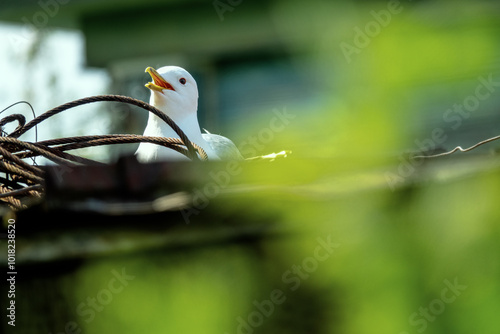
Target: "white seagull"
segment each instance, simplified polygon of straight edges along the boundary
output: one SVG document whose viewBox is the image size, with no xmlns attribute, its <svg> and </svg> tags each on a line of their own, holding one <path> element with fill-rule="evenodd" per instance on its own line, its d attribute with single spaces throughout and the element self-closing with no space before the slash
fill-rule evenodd
<svg viewBox="0 0 500 334">
<path fill-rule="evenodd" d="M 187 136 L 190 140 L 202 148 L 207 154 L 209 160 L 240 160 L 244 159 L 234 143 L 226 137 L 208 133 L 202 134 L 200 128 L 197 116 L 198 100 L 198 91 L 196 82 L 189 72 L 178 66 L 165 66 L 156 70 L 150 66 L 144 70 L 152 76 L 152 81 L 145 85 L 151 92 L 149 103 L 162 111 L 172 119 Z M 136 152 L 139 162 L 151 162 L 161 160 L 183 160 L 190 159 L 178 152 L 169 148 L 149 143 L 141 143 Z M 176 132 L 166 123 L 151 112 L 143 136 L 168 137 L 179 138 Z"/>
</svg>

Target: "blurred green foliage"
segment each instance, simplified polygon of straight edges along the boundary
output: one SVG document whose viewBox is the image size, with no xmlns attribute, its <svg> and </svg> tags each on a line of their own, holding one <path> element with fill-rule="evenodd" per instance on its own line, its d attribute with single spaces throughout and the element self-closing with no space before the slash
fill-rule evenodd
<svg viewBox="0 0 500 334">
<path fill-rule="evenodd" d="M 207 209 L 229 219 L 262 220 L 268 217 L 279 230 L 291 234 L 250 245 L 222 245 L 167 253 L 161 252 L 91 261 L 78 275 L 75 305 L 105 288 L 112 277 L 110 270 L 123 268 L 135 277 L 90 323 L 78 318 L 84 332 L 169 333 L 421 333 L 497 333 L 496 316 L 500 311 L 500 247 L 499 172 L 482 171 L 462 178 L 408 185 L 392 192 L 385 182 L 384 172 L 398 166 L 397 151 L 414 147 L 413 140 L 426 138 L 432 129 L 422 128 L 421 121 L 431 111 L 424 92 L 434 91 L 433 100 L 448 106 L 461 101 L 477 87 L 476 77 L 491 74 L 490 66 L 498 56 L 498 18 L 483 2 L 430 2 L 402 3 L 403 11 L 397 15 L 348 63 L 339 46 L 341 42 L 353 43 L 355 26 L 362 28 L 374 18 L 369 11 L 386 10 L 387 2 L 317 2 L 280 1 L 272 12 L 278 32 L 287 40 L 290 51 L 301 54 L 300 63 L 322 68 L 327 103 L 309 110 L 287 106 L 287 112 L 297 116 L 284 131 L 275 134 L 273 140 L 265 145 L 262 154 L 289 149 L 294 153 L 283 162 L 246 164 L 243 173 L 234 178 L 235 183 L 260 185 L 262 191 L 231 193 L 212 198 Z M 295 291 L 283 276 L 292 268 L 315 256 L 318 238 L 329 238 L 340 245 L 331 256 L 317 264 Z M 252 302 L 267 300 L 274 289 L 282 290 L 287 301 L 274 307 L 272 314 L 255 327 L 240 327 L 239 316 L 246 321 L 259 308 Z M 442 302 L 443 290 L 456 280 L 466 287 L 452 302 Z M 269 119 L 264 116 L 252 126 L 247 123 L 240 126 L 242 136 L 255 134 L 268 125 Z M 203 224 L 203 211 L 193 224 Z M 479 108 L 471 119 L 483 111 Z"/>
</svg>

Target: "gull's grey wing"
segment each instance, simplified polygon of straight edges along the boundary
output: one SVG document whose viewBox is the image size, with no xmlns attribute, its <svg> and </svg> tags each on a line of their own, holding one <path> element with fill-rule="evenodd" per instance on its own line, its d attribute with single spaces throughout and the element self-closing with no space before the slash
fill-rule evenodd
<svg viewBox="0 0 500 334">
<path fill-rule="evenodd" d="M 229 139 L 225 137 L 218 135 L 207 133 L 202 135 L 203 139 L 206 141 L 219 157 L 222 160 L 244 160 L 244 158 L 239 151 L 235 144 Z"/>
</svg>

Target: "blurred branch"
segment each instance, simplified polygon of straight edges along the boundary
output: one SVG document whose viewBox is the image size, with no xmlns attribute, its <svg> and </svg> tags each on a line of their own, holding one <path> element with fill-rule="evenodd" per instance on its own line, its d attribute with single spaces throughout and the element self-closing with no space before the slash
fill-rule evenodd
<svg viewBox="0 0 500 334">
<path fill-rule="evenodd" d="M 478 147 L 483 145 L 494 141 L 500 139 L 500 135 L 482 141 L 468 148 L 464 149 L 460 146 L 455 147 L 453 150 L 446 152 L 438 154 L 432 155 L 424 155 L 416 156 L 412 157 L 415 159 L 420 158 L 435 158 L 450 155 L 456 152 L 456 151 L 467 152 L 472 150 Z"/>
</svg>

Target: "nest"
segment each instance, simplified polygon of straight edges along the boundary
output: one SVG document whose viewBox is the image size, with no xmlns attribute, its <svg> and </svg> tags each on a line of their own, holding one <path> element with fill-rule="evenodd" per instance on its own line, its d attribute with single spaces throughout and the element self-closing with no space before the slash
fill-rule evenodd
<svg viewBox="0 0 500 334">
<path fill-rule="evenodd" d="M 64 168 L 80 165 L 98 165 L 103 163 L 73 154 L 67 153 L 67 151 L 95 146 L 147 142 L 167 147 L 176 151 L 193 160 L 206 160 L 207 156 L 203 149 L 191 142 L 173 120 L 160 110 L 151 105 L 139 100 L 125 96 L 113 95 L 100 95 L 80 99 L 61 105 L 46 112 L 27 123 L 24 116 L 20 114 L 9 115 L 0 120 L 0 128 L 11 122 L 18 122 L 17 128 L 10 134 L 2 132 L 0 139 L 0 206 L 8 206 L 15 211 L 26 208 L 42 199 L 45 193 L 44 176 L 44 170 L 34 163 L 29 163 L 29 158 L 41 156 Z M 29 142 L 17 139 L 22 135 L 50 117 L 69 109 L 85 104 L 105 101 L 124 103 L 137 106 L 154 114 L 164 121 L 178 134 L 179 138 L 154 137 L 124 134 L 81 136 L 60 138 L 34 142 Z"/>
</svg>

